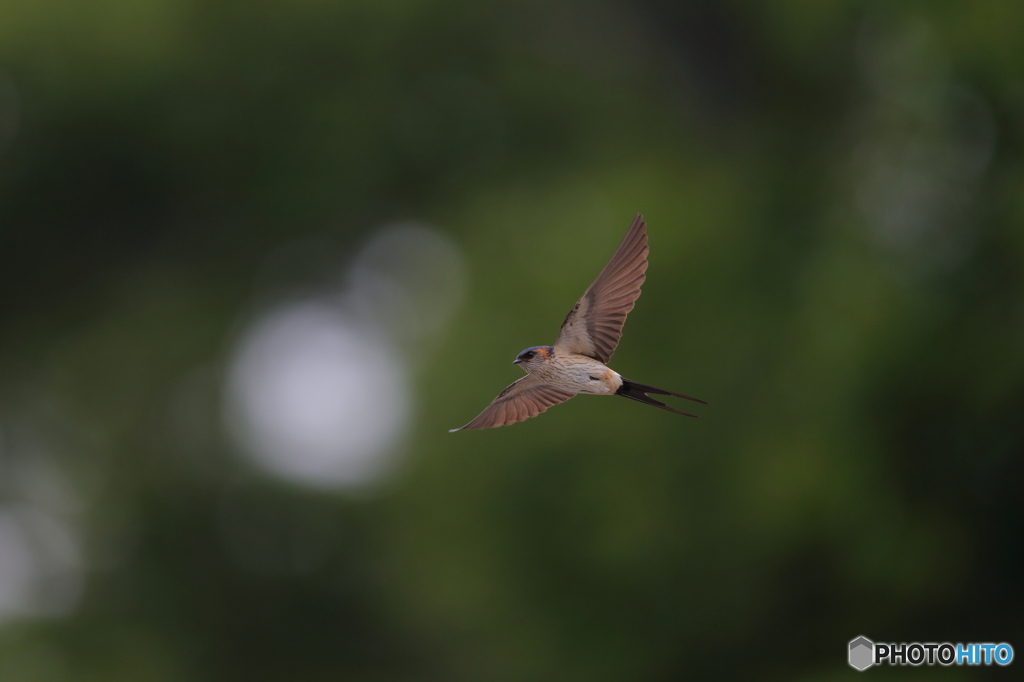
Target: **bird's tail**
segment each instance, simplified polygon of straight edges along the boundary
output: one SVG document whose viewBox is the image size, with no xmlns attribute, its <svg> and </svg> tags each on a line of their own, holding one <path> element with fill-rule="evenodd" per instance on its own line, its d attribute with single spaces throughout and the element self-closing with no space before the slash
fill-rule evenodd
<svg viewBox="0 0 1024 682">
<path fill-rule="evenodd" d="M 623 377 L 621 385 L 616 394 L 642 403 L 654 406 L 682 415 L 696 418 L 697 416 L 674 409 L 646 394 L 650 393 L 661 395 L 669 395 L 690 400 L 701 403 L 707 404 L 705 401 L 692 397 L 657 388 L 629 380 Z"/>
</svg>

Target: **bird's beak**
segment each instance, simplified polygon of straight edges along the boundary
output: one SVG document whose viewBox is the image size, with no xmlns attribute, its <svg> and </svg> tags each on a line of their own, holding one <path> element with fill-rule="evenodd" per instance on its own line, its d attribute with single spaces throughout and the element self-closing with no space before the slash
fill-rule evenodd
<svg viewBox="0 0 1024 682">
<path fill-rule="evenodd" d="M 521 362 L 521 360 L 517 358 L 518 359 L 514 360 L 512 364 L 520 364 Z"/>
</svg>

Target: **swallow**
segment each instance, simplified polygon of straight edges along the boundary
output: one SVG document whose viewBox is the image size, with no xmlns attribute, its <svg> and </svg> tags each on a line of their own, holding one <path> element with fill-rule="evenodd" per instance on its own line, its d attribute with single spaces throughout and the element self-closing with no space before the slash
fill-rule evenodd
<svg viewBox="0 0 1024 682">
<path fill-rule="evenodd" d="M 621 337 L 625 320 L 641 293 L 640 289 L 645 280 L 649 253 L 646 225 L 641 214 L 637 214 L 623 239 L 605 267 L 566 316 L 554 346 L 535 346 L 523 350 L 514 360 L 527 374 L 507 387 L 471 422 L 450 432 L 505 426 L 534 417 L 580 393 L 599 395 L 617 395 L 689 417 L 697 416 L 672 408 L 647 394 L 672 396 L 706 404 L 703 400 L 632 381 L 621 376 L 607 365 Z"/>
</svg>

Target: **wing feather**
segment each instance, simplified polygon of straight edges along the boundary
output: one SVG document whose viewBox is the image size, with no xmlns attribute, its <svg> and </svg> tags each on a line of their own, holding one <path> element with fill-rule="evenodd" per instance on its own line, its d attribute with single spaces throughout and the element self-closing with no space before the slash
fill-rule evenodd
<svg viewBox="0 0 1024 682">
<path fill-rule="evenodd" d="M 609 361 L 620 339 L 626 317 L 634 306 L 646 277 L 648 249 L 646 225 L 641 214 L 637 214 L 629 229 L 608 263 L 567 316 L 560 330 L 555 346 L 559 351 L 587 355 L 605 364 Z"/>
<path fill-rule="evenodd" d="M 498 427 L 512 424 L 539 415 L 550 407 L 570 399 L 575 394 L 545 383 L 531 375 L 527 375 L 505 388 L 473 421 L 462 427 L 450 431 L 482 429 Z"/>
</svg>

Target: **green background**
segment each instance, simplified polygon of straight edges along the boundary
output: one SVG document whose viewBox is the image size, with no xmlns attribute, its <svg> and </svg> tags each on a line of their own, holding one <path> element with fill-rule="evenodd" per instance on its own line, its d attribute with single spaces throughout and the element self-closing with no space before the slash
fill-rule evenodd
<svg viewBox="0 0 1024 682">
<path fill-rule="evenodd" d="M 861 633 L 876 641 L 1010 642 L 1022 653 L 1024 372 L 1024 4 L 1013 0 L 861 2 L 851 0 L 578 2 L 443 0 L 203 2 L 183 0 L 4 0 L 0 19 L 0 510 L 28 519 L 15 464 L 35 459 L 56 470 L 73 495 L 50 491 L 47 503 L 73 532 L 81 582 L 62 607 L 0 615 L 0 678 L 6 682 L 236 680 L 836 680 L 856 677 L 844 660 L 847 642 Z M 316 287 L 382 224 L 411 220 L 432 225 L 459 247 L 466 266 L 466 296 L 454 319 L 415 361 L 413 416 L 393 473 L 366 490 L 315 490 L 259 472 L 221 432 L 221 381 L 241 324 L 281 291 Z M 625 401 L 581 397 L 521 425 L 448 435 L 520 373 L 508 364 L 523 347 L 552 342 L 559 322 L 610 254 L 637 210 L 647 217 L 651 252 L 647 283 L 612 365 L 625 376 L 706 399 L 695 421 Z M 874 679 L 1007 679 L 1012 668 L 870 669 Z M 246 528 L 256 565 L 236 561 L 223 536 L 226 504 Z M 312 259 L 264 276 L 278 255 L 304 243 L 318 244 Z M 317 550 L 314 563 L 286 560 L 298 537 Z"/>
</svg>

